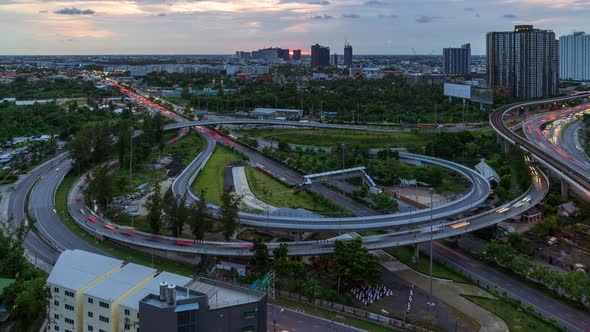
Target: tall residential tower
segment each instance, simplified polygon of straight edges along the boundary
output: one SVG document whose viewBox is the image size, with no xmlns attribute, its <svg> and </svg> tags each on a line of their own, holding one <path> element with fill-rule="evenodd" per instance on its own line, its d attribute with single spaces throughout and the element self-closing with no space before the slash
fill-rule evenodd
<svg viewBox="0 0 590 332">
<path fill-rule="evenodd" d="M 465 44 L 458 48 L 444 48 L 443 51 L 444 60 L 443 65 L 443 70 L 444 74 L 449 75 L 462 75 L 466 76 L 470 74 L 471 70 L 471 53 L 470 44 Z"/>
<path fill-rule="evenodd" d="M 312 68 L 319 67 L 328 67 L 330 64 L 330 48 L 316 44 L 311 46 L 311 64 Z"/>
<path fill-rule="evenodd" d="M 590 35 L 586 34 L 583 32 L 576 32 L 570 35 L 560 36 L 559 41 L 560 73 L 560 78 L 565 79 L 585 81 L 590 81 Z"/>
<path fill-rule="evenodd" d="M 347 68 L 351 68 L 352 67 L 353 59 L 353 50 L 351 45 L 347 42 L 346 41 L 344 48 L 344 64 Z"/>
<path fill-rule="evenodd" d="M 553 31 L 547 30 L 534 29 L 532 25 L 516 25 L 514 31 L 506 32 L 488 32 L 487 37 L 487 65 L 488 83 L 493 87 L 504 87 L 511 90 L 513 96 L 520 98 L 533 98 L 554 95 L 558 94 L 558 75 L 559 67 L 558 42 Z"/>
</svg>

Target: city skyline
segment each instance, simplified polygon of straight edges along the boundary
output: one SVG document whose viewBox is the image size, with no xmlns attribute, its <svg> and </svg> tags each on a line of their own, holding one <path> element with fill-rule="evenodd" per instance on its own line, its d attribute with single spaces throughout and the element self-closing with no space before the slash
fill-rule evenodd
<svg viewBox="0 0 590 332">
<path fill-rule="evenodd" d="M 302 50 L 308 54 L 310 45 L 318 43 L 340 50 L 347 40 L 355 47 L 355 54 L 412 54 L 412 47 L 420 54 L 442 54 L 442 48 L 471 42 L 473 55 L 485 55 L 485 34 L 490 31 L 505 30 L 517 24 L 533 24 L 542 29 L 551 29 L 559 36 L 588 29 L 584 18 L 590 9 L 590 2 L 571 0 L 552 1 L 542 0 L 515 1 L 511 0 L 485 1 L 423 1 L 424 5 L 418 6 L 412 1 L 348 1 L 272 0 L 262 2 L 223 0 L 199 1 L 159 1 L 155 0 L 105 1 L 86 0 L 82 1 L 11 0 L 0 2 L 0 47 L 3 55 L 102 54 L 231 54 L 237 49 L 254 49 L 275 46 Z"/>
</svg>

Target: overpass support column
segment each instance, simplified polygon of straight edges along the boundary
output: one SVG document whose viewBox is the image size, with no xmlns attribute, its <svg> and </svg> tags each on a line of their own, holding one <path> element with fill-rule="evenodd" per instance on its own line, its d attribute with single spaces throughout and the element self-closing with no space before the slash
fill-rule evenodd
<svg viewBox="0 0 590 332">
<path fill-rule="evenodd" d="M 567 200 L 568 196 L 568 189 L 569 185 L 568 184 L 565 180 L 561 179 L 561 196 L 562 200 Z"/>
<path fill-rule="evenodd" d="M 415 249 L 414 258 L 414 262 L 417 264 L 419 260 L 419 244 L 416 244 L 414 245 Z"/>
<path fill-rule="evenodd" d="M 504 153 L 507 154 L 510 152 L 510 142 L 508 140 L 504 140 Z"/>
</svg>

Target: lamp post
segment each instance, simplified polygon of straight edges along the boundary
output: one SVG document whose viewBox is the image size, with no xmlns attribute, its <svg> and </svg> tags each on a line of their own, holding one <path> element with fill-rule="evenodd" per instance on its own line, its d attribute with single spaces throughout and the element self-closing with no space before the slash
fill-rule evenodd
<svg viewBox="0 0 590 332">
<path fill-rule="evenodd" d="M 429 301 L 427 304 L 431 307 L 435 305 L 432 294 L 433 290 L 433 278 L 432 274 L 433 266 L 433 218 L 432 213 L 433 209 L 433 188 L 429 188 L 430 198 L 430 241 L 429 270 L 430 284 Z"/>
</svg>

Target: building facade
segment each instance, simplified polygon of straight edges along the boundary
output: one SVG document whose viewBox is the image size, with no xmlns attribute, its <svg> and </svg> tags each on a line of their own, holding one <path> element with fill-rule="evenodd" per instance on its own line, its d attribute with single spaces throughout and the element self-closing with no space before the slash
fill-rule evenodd
<svg viewBox="0 0 590 332">
<path fill-rule="evenodd" d="M 311 46 L 311 64 L 312 68 L 321 67 L 326 67 L 330 65 L 330 48 L 317 44 Z"/>
<path fill-rule="evenodd" d="M 443 73 L 447 75 L 461 75 L 466 76 L 470 74 L 471 70 L 471 53 L 470 44 L 465 44 L 458 48 L 443 48 Z"/>
<path fill-rule="evenodd" d="M 570 35 L 564 35 L 559 38 L 560 79 L 584 81 L 590 81 L 590 35 L 583 32 L 576 32 Z"/>
<path fill-rule="evenodd" d="M 297 50 L 293 50 L 292 59 L 293 60 L 297 60 L 295 61 L 301 60 L 301 49 L 295 49 Z"/>
<path fill-rule="evenodd" d="M 60 256 L 47 280 L 47 286 L 50 295 L 48 315 L 49 319 L 48 331 L 69 332 L 116 332 L 163 331 L 241 331 L 266 332 L 266 294 L 261 292 L 213 280 L 205 279 L 193 280 L 189 278 L 166 272 L 158 272 L 151 268 L 79 250 L 66 250 Z M 172 300 L 166 294 L 161 301 L 162 285 L 173 290 Z"/>
<path fill-rule="evenodd" d="M 336 67 L 337 67 L 339 63 L 339 59 L 337 53 L 336 55 L 335 53 L 331 55 L 330 60 L 330 65 Z"/>
<path fill-rule="evenodd" d="M 344 50 L 344 64 L 347 68 L 351 68 L 353 64 L 353 50 L 352 46 L 348 43 L 345 43 Z"/>
<path fill-rule="evenodd" d="M 534 29 L 532 25 L 517 25 L 513 32 L 489 32 L 486 39 L 487 55 L 487 72 L 489 85 L 495 88 L 506 88 L 511 90 L 513 96 L 519 98 L 533 98 L 556 95 L 559 87 L 559 64 L 558 44 L 554 32 L 547 30 Z"/>
</svg>

